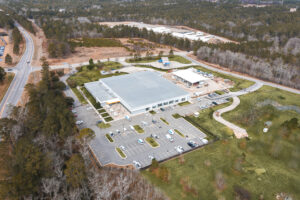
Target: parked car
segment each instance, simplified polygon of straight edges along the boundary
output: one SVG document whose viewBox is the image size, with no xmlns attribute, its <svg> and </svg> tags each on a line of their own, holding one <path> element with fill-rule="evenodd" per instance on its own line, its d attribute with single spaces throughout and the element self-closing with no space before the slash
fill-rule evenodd
<svg viewBox="0 0 300 200">
<path fill-rule="evenodd" d="M 117 128 L 116 133 L 120 133 L 120 129 L 119 131 Z"/>
<path fill-rule="evenodd" d="M 76 110 L 72 110 L 72 113 L 77 113 L 77 111 Z"/>
<path fill-rule="evenodd" d="M 158 123 L 157 122 L 157 121 L 153 119 L 152 122 L 154 124 Z"/>
<path fill-rule="evenodd" d="M 184 151 L 183 147 L 179 146 L 175 147 L 175 149 L 178 153 L 182 153 Z"/>
<path fill-rule="evenodd" d="M 202 142 L 205 144 L 209 143 L 208 142 L 208 140 L 204 138 L 203 137 Z"/>
<path fill-rule="evenodd" d="M 77 122 L 76 120 L 76 125 L 80 125 L 84 122 L 82 120 L 78 120 Z"/>
<path fill-rule="evenodd" d="M 169 129 L 168 132 L 169 134 L 174 135 L 174 130 L 173 129 Z"/>
<path fill-rule="evenodd" d="M 166 138 L 171 142 L 174 142 L 174 139 L 172 138 L 170 134 L 166 134 Z"/>
<path fill-rule="evenodd" d="M 151 137 L 158 139 L 159 139 L 159 136 L 155 134 L 151 134 Z"/>
<path fill-rule="evenodd" d="M 130 129 L 134 131 L 135 130 L 133 126 L 132 125 L 128 126 L 130 127 Z"/>
<path fill-rule="evenodd" d="M 137 161 L 134 160 L 133 163 L 137 169 L 140 169 L 141 168 L 141 164 Z"/>
<path fill-rule="evenodd" d="M 187 144 L 191 147 L 193 148 L 199 145 L 195 142 L 191 140 L 191 142 L 190 140 Z"/>
<path fill-rule="evenodd" d="M 148 156 L 150 160 L 156 159 L 153 157 L 155 156 L 150 155 Z"/>
<path fill-rule="evenodd" d="M 144 143 L 143 139 L 138 139 L 138 143 L 140 144 L 144 144 Z"/>
<path fill-rule="evenodd" d="M 164 108 L 160 108 L 161 111 L 165 111 L 165 109 Z"/>
<path fill-rule="evenodd" d="M 124 151 L 125 151 L 125 147 L 122 145 L 118 147 L 120 148 L 120 149 Z"/>
<path fill-rule="evenodd" d="M 217 105 L 218 105 L 218 103 L 214 101 L 213 100 L 212 104 Z"/>
</svg>

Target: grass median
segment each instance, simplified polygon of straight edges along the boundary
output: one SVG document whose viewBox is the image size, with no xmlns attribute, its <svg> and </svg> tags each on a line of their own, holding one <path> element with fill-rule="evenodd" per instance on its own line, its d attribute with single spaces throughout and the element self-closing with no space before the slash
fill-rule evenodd
<svg viewBox="0 0 300 200">
<path fill-rule="evenodd" d="M 182 137 L 185 137 L 184 134 L 182 134 L 179 130 L 175 129 L 174 130 L 175 132 Z"/>
<path fill-rule="evenodd" d="M 105 123 L 101 122 L 100 124 L 99 122 L 97 126 L 102 129 L 108 128 L 112 126 L 108 123 Z"/>
<path fill-rule="evenodd" d="M 77 97 L 79 101 L 83 104 L 87 104 L 87 102 L 83 96 L 77 88 L 71 88 L 73 92 Z"/>
<path fill-rule="evenodd" d="M 176 113 L 172 115 L 175 119 L 178 119 L 182 117 L 180 114 Z"/>
<path fill-rule="evenodd" d="M 109 142 L 113 143 L 111 142 L 115 142 L 114 141 L 109 134 L 104 135 L 106 136 L 106 137 L 109 141 Z"/>
<path fill-rule="evenodd" d="M 155 139 L 151 137 L 147 137 L 145 140 L 153 147 L 154 147 L 154 148 L 159 146 L 159 145 L 155 140 Z"/>
<path fill-rule="evenodd" d="M 116 150 L 118 153 L 122 158 L 126 158 L 126 156 L 124 152 L 119 148 L 117 146 Z"/>
<path fill-rule="evenodd" d="M 160 118 L 162 122 L 163 121 L 165 124 L 169 125 L 169 122 L 164 119 L 165 118 Z"/>
<path fill-rule="evenodd" d="M 144 132 L 143 128 L 138 125 L 135 125 L 133 126 L 136 131 L 141 134 L 141 133 L 145 133 Z"/>
<path fill-rule="evenodd" d="M 178 103 L 179 106 L 184 106 L 192 104 L 188 101 L 186 101 L 184 102 Z"/>
</svg>

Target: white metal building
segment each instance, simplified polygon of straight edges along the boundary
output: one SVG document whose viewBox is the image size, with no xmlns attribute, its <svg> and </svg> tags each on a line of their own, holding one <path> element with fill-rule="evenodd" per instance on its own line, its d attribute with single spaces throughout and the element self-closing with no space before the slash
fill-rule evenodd
<svg viewBox="0 0 300 200">
<path fill-rule="evenodd" d="M 188 85 L 188 86 L 192 86 L 199 85 L 199 83 L 205 81 L 209 79 L 205 77 L 198 74 L 193 71 L 193 68 L 188 68 L 190 69 L 180 70 L 173 72 L 173 76 L 178 80 Z"/>
<path fill-rule="evenodd" d="M 115 103 L 120 102 L 130 113 L 135 114 L 141 113 L 155 109 L 168 106 L 170 105 L 174 105 L 180 102 L 188 101 L 190 97 L 190 94 L 173 83 L 162 77 L 162 75 L 157 72 L 147 71 L 143 71 L 134 73 L 101 79 L 98 81 L 85 84 L 86 89 L 93 95 L 95 99 L 103 105 Z"/>
</svg>

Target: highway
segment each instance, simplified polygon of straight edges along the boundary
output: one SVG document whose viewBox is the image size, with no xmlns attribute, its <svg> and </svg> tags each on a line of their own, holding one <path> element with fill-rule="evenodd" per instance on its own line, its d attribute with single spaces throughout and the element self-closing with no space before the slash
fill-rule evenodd
<svg viewBox="0 0 300 200">
<path fill-rule="evenodd" d="M 30 64 L 31 63 L 34 52 L 34 44 L 32 39 L 29 33 L 22 27 L 18 24 L 16 22 L 16 26 L 20 31 L 25 38 L 26 48 L 24 52 L 24 53 L 19 62 L 12 70 L 15 74 L 15 76 L 3 99 L 2 100 L 0 106 L 0 118 L 4 118 L 9 116 L 11 108 L 11 106 L 16 106 L 24 90 L 28 77 L 32 70 L 32 68 Z"/>
</svg>

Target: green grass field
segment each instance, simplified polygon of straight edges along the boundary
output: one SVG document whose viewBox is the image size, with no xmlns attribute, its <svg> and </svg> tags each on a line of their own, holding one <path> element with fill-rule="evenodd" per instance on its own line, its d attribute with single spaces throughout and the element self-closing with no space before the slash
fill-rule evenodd
<svg viewBox="0 0 300 200">
<path fill-rule="evenodd" d="M 84 87 L 82 87 L 81 90 L 85 96 L 96 109 L 99 109 L 103 107 L 99 104 L 101 103 L 98 103 L 88 90 Z"/>
<path fill-rule="evenodd" d="M 77 88 L 71 88 L 73 92 L 77 97 L 79 101 L 83 104 L 87 104 L 87 102 L 80 92 Z"/>
<path fill-rule="evenodd" d="M 117 73 L 105 75 L 101 75 L 100 70 L 95 67 L 94 69 L 90 70 L 85 66 L 83 66 L 80 71 L 75 74 L 70 76 L 68 79 L 68 80 L 73 81 L 79 86 L 83 86 L 83 84 L 89 82 L 96 81 L 102 78 L 105 78 L 113 76 L 122 75 L 127 74 L 125 73 Z"/>
<path fill-rule="evenodd" d="M 199 115 L 200 116 L 196 117 L 193 115 L 185 117 L 186 120 L 193 124 L 205 133 L 206 133 L 209 139 L 221 138 L 227 138 L 232 136 L 233 135 L 233 131 L 222 124 L 218 122 L 213 119 L 213 112 L 219 109 L 229 106 L 232 103 L 230 102 L 223 104 L 199 111 Z"/>
<path fill-rule="evenodd" d="M 105 61 L 107 62 L 103 62 L 103 63 L 104 66 L 102 70 L 104 70 L 108 71 L 112 69 L 116 69 L 114 70 L 122 68 L 122 66 L 119 62 L 109 61 Z"/>
<path fill-rule="evenodd" d="M 171 61 L 175 61 L 183 64 L 191 64 L 191 61 L 190 61 L 185 58 L 180 56 L 174 55 L 173 57 L 169 57 L 170 62 Z"/>
<path fill-rule="evenodd" d="M 299 188 L 300 182 L 300 148 L 299 144 L 300 136 L 300 114 L 293 111 L 280 111 L 276 109 L 271 105 L 259 106 L 262 101 L 269 99 L 283 105 L 293 105 L 300 106 L 300 96 L 267 86 L 265 86 L 253 93 L 240 97 L 242 103 L 234 110 L 223 114 L 223 117 L 236 124 L 245 128 L 250 136 L 250 139 L 222 139 L 204 147 L 186 154 L 181 157 L 160 164 L 160 168 L 168 170 L 168 177 L 164 179 L 154 173 L 147 170 L 142 172 L 149 180 L 164 191 L 170 198 L 175 200 L 180 199 L 184 200 L 203 199 L 237 199 L 237 195 L 241 199 L 275 199 L 276 194 L 283 192 L 293 197 L 293 199 L 300 199 L 300 192 Z M 222 125 L 212 124 L 214 123 L 210 117 L 210 108 L 201 113 L 196 122 L 218 135 L 222 129 Z M 262 129 L 266 121 L 272 122 L 268 133 L 262 133 Z M 293 118 L 298 119 L 298 124 L 291 122 Z"/>
</svg>

